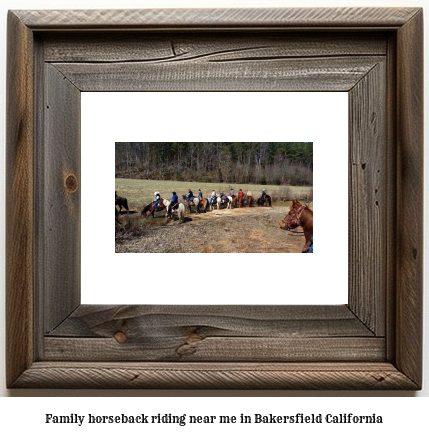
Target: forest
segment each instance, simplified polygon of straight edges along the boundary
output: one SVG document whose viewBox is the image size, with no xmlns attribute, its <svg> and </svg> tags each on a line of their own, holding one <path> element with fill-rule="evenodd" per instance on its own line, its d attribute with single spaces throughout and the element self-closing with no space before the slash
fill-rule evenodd
<svg viewBox="0 0 429 436">
<path fill-rule="evenodd" d="M 275 185 L 312 186 L 313 182 L 313 142 L 155 142 L 115 142 L 115 178 L 191 181 L 213 183 L 250 183 Z"/>
</svg>

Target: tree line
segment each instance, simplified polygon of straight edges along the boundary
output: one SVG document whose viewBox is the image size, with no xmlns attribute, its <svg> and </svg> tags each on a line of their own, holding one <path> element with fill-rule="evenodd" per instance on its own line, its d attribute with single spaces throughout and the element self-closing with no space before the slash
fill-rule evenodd
<svg viewBox="0 0 429 436">
<path fill-rule="evenodd" d="M 115 142 L 115 177 L 120 178 L 132 178 L 227 183 L 241 183 L 287 185 L 313 185 L 313 142 L 155 142 Z"/>
</svg>

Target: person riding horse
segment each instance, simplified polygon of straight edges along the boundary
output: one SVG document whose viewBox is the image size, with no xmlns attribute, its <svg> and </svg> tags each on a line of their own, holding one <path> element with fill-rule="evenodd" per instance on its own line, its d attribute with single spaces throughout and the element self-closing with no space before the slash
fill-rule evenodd
<svg viewBox="0 0 429 436">
<path fill-rule="evenodd" d="M 201 201 L 203 199 L 203 195 L 201 189 L 199 189 L 198 192 L 198 199 Z"/>
<path fill-rule="evenodd" d="M 260 198 L 261 198 L 262 202 L 264 202 L 265 198 L 267 195 L 265 189 L 262 191 L 262 194 Z"/>
<path fill-rule="evenodd" d="M 186 201 L 189 202 L 193 197 L 194 199 L 194 195 L 191 189 L 188 189 L 188 193 L 186 195 Z"/>
<path fill-rule="evenodd" d="M 173 206 L 175 206 L 178 202 L 178 197 L 177 193 L 173 191 L 172 193 L 173 195 L 167 211 L 167 215 L 171 215 L 172 210 Z"/>
<path fill-rule="evenodd" d="M 159 191 L 154 193 L 155 197 L 154 200 L 155 202 L 154 209 L 156 213 L 158 210 L 158 208 L 157 207 L 161 199 Z"/>
<path fill-rule="evenodd" d="M 210 205 L 216 197 L 216 191 L 214 190 L 213 189 L 210 197 L 209 201 Z"/>
</svg>

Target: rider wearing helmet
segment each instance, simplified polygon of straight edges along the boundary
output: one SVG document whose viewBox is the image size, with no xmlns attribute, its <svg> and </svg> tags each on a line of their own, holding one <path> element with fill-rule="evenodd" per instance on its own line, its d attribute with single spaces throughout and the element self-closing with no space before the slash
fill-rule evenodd
<svg viewBox="0 0 429 436">
<path fill-rule="evenodd" d="M 155 198 L 154 197 L 155 204 L 154 206 L 155 212 L 158 211 L 157 207 L 161 198 L 159 192 L 155 192 L 154 194 Z"/>
</svg>

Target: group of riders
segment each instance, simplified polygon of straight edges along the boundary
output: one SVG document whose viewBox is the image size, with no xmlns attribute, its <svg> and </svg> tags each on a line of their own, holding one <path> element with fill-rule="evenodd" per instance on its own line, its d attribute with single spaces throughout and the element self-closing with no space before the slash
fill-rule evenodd
<svg viewBox="0 0 429 436">
<path fill-rule="evenodd" d="M 241 188 L 237 194 L 239 203 L 244 197 L 244 200 L 247 204 L 249 197 L 254 197 L 251 189 L 245 194 Z M 178 194 L 173 190 L 171 200 L 168 209 L 168 214 L 172 214 L 171 213 L 172 208 L 179 202 Z M 160 193 L 155 191 L 154 196 L 155 194 L 154 203 L 155 201 L 154 207 L 155 211 L 158 211 L 158 205 L 161 199 Z M 192 190 L 188 188 L 188 192 L 186 195 L 186 202 L 187 204 L 195 198 Z M 213 204 L 217 198 L 216 191 L 212 190 L 211 196 L 209 198 L 209 204 Z M 203 199 L 203 192 L 199 188 L 197 196 L 200 201 Z M 267 195 L 266 190 L 263 190 L 260 198 L 263 202 Z M 220 191 L 219 197 L 223 200 L 227 200 L 227 195 Z M 234 191 L 231 187 L 229 194 L 230 198 L 234 196 Z"/>
</svg>

